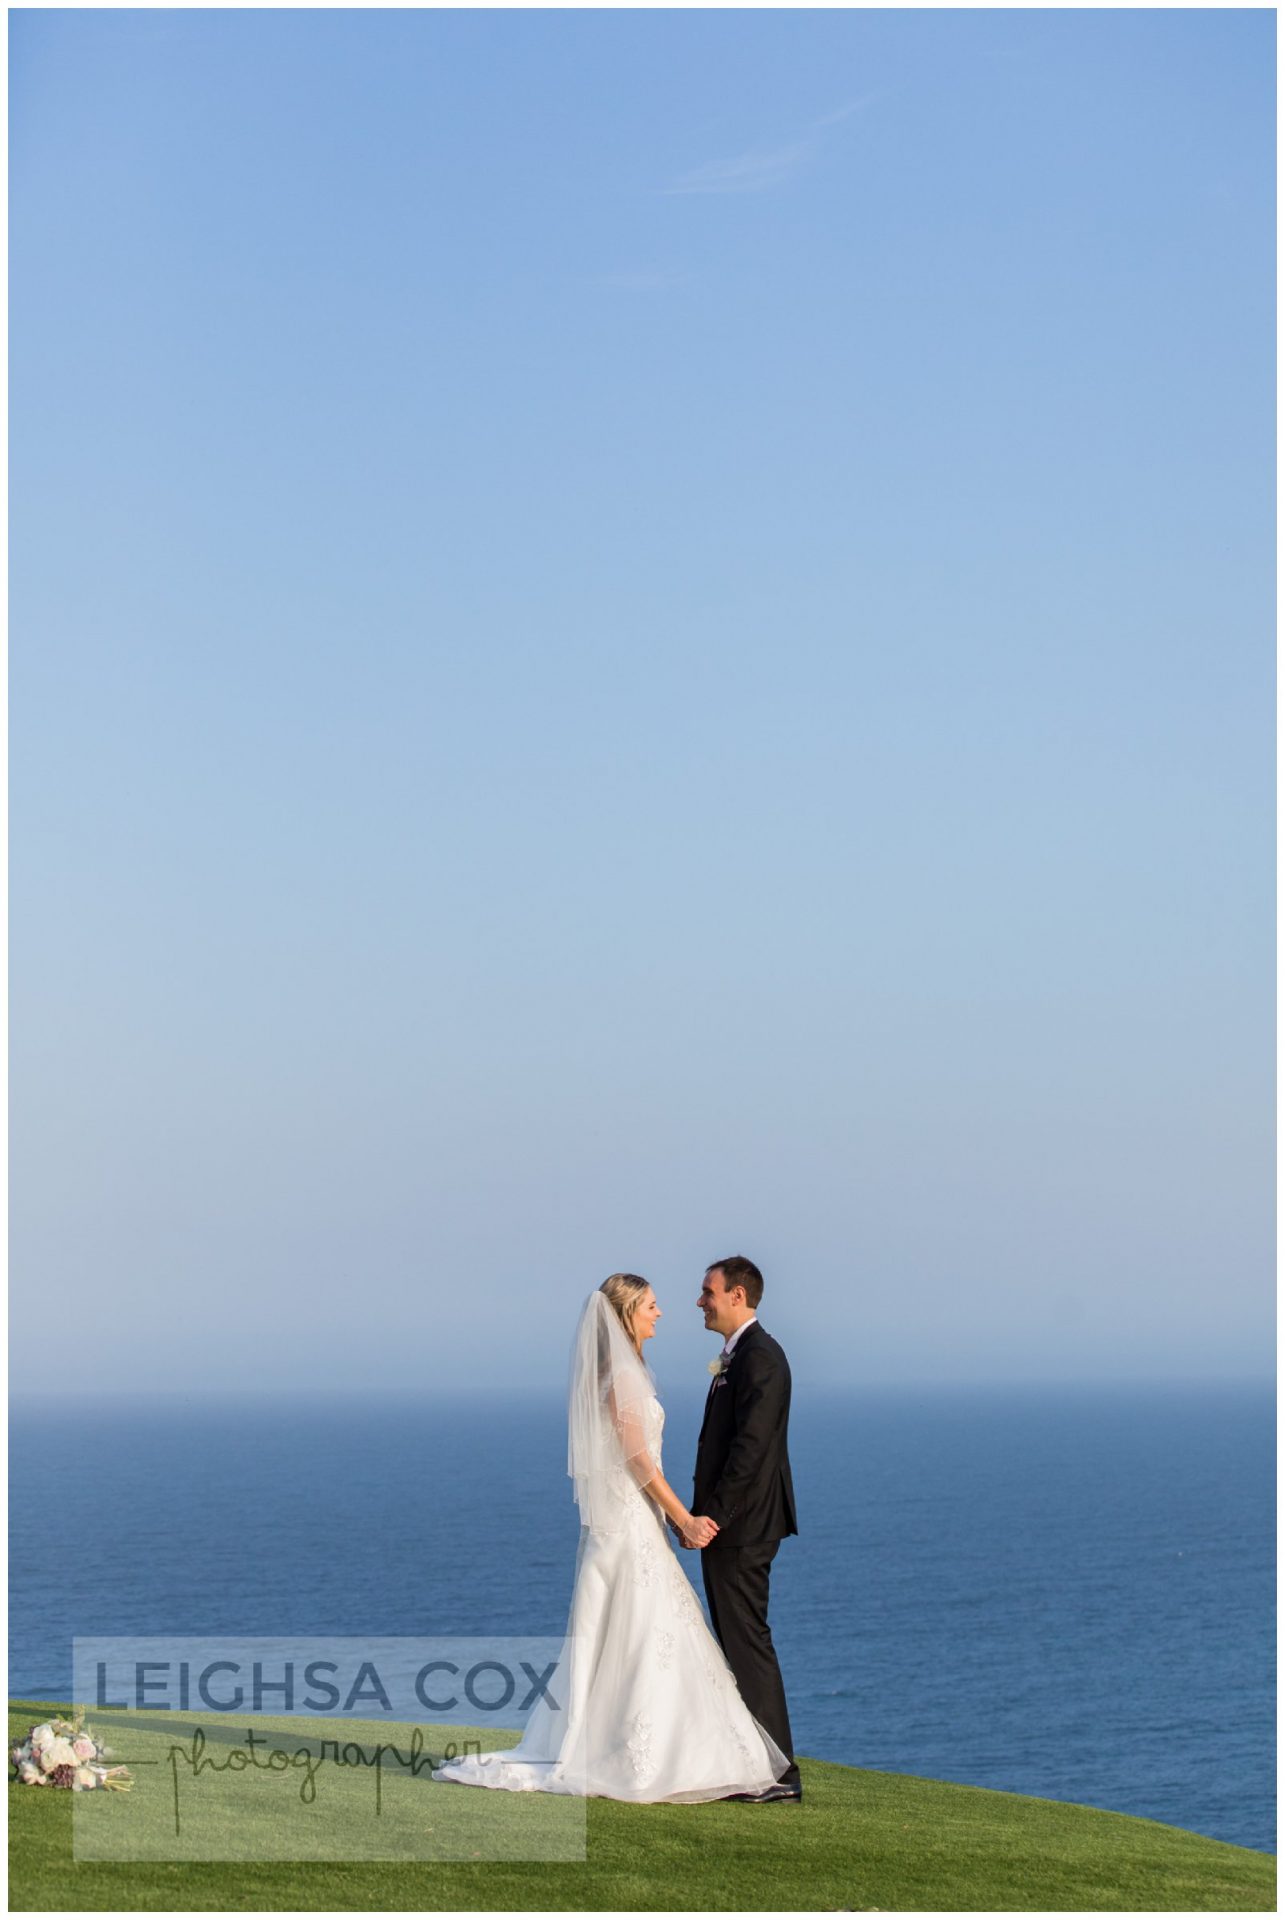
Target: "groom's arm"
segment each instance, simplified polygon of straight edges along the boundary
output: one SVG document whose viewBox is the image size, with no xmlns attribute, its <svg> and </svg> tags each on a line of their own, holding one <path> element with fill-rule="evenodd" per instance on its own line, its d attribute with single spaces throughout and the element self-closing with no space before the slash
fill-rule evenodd
<svg viewBox="0 0 1285 1920">
<path fill-rule="evenodd" d="M 737 1428 L 724 1467 L 710 1498 L 705 1503 L 706 1513 L 722 1528 L 734 1519 L 739 1506 L 762 1472 L 778 1425 L 784 1382 L 781 1369 L 770 1353 L 756 1346 L 745 1353 L 735 1401 Z"/>
</svg>

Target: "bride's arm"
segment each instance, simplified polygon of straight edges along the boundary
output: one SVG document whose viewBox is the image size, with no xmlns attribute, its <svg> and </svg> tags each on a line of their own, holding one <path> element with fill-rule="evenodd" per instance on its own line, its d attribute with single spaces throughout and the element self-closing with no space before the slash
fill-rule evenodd
<svg viewBox="0 0 1285 1920">
<path fill-rule="evenodd" d="M 656 1471 L 643 1489 L 656 1503 L 689 1542 L 702 1546 L 708 1544 L 718 1530 L 711 1520 L 695 1516 L 683 1504 L 660 1472 Z"/>
<path fill-rule="evenodd" d="M 634 1409 L 619 1409 L 614 1394 L 609 1397 L 614 1421 L 619 1434 L 626 1462 L 637 1485 L 655 1502 L 689 1542 L 702 1547 L 708 1544 L 718 1529 L 713 1521 L 693 1515 L 681 1501 L 665 1479 L 648 1450 L 640 1416 Z"/>
</svg>

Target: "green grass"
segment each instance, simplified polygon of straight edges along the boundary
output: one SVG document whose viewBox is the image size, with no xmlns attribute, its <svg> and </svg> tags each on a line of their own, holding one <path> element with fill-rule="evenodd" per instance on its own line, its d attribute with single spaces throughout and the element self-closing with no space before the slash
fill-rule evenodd
<svg viewBox="0 0 1285 1920">
<path fill-rule="evenodd" d="M 73 1794 L 10 1785 L 10 1910 L 633 1911 L 891 1911 L 1274 1911 L 1275 1858 L 1152 1821 L 1064 1803 L 803 1759 L 804 1799 L 802 1804 L 633 1807 L 597 1799 L 588 1803 L 587 1859 L 549 1863 L 399 1860 L 367 1863 L 76 1861 L 72 1856 Z M 69 1708 L 48 1702 L 11 1702 L 10 1743 L 22 1737 L 29 1725 Z M 426 1809 L 441 1795 L 510 1803 L 522 1798 L 424 1782 Z M 94 1820 L 126 1817 L 133 1797 L 92 1796 Z"/>
</svg>

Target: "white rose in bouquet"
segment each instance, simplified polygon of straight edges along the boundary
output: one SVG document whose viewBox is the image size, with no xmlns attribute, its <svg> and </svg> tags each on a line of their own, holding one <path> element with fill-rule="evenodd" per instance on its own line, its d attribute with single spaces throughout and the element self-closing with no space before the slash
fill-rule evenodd
<svg viewBox="0 0 1285 1920">
<path fill-rule="evenodd" d="M 33 1748 L 38 1749 L 53 1742 L 55 1736 L 52 1726 L 48 1723 L 44 1723 L 32 1729 L 29 1739 Z"/>
<path fill-rule="evenodd" d="M 31 1760 L 26 1760 L 20 1765 L 19 1772 L 21 1781 L 25 1784 L 45 1784 L 44 1778 L 35 1762 Z"/>
<path fill-rule="evenodd" d="M 96 1788 L 98 1784 L 97 1777 L 89 1766 L 78 1767 L 72 1790 L 84 1790 Z"/>
<path fill-rule="evenodd" d="M 57 1766 L 64 1765 L 76 1766 L 77 1758 L 71 1743 L 64 1738 L 58 1737 L 39 1751 L 39 1764 L 44 1773 L 51 1773 Z"/>
</svg>

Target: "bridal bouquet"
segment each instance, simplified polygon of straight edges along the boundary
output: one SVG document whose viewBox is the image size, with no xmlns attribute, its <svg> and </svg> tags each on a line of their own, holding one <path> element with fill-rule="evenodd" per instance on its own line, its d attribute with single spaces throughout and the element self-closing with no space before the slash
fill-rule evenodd
<svg viewBox="0 0 1285 1920">
<path fill-rule="evenodd" d="M 133 1785 L 128 1767 L 101 1765 L 110 1750 L 84 1725 L 84 1712 L 80 1709 L 73 1720 L 58 1718 L 30 1728 L 24 1742 L 11 1748 L 11 1760 L 22 1784 L 57 1787 L 79 1791 L 99 1789 L 125 1790 Z"/>
</svg>

